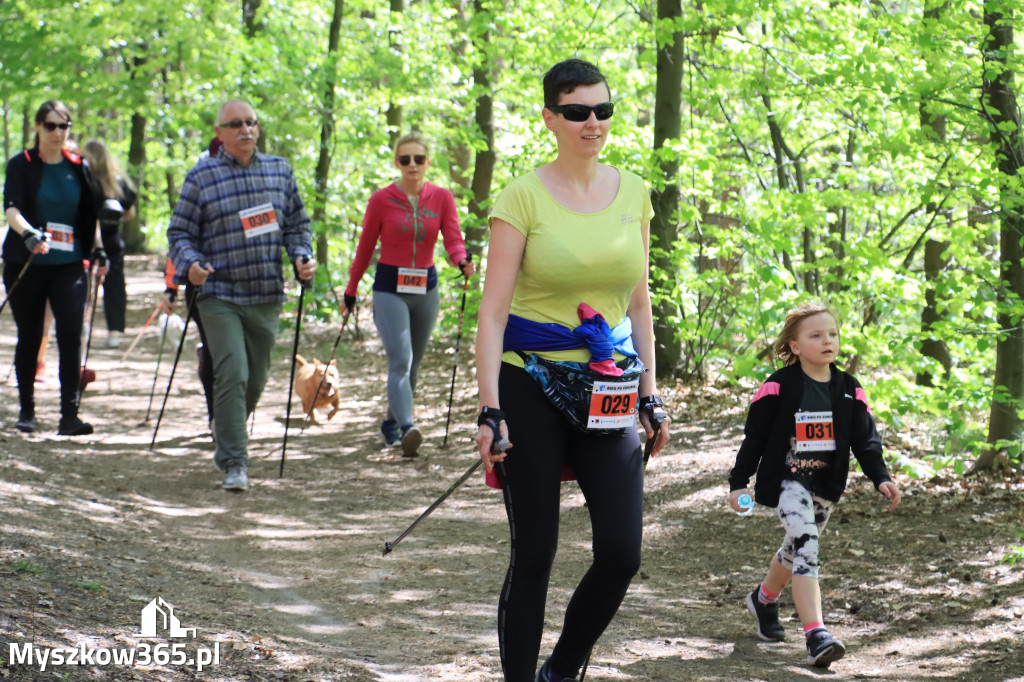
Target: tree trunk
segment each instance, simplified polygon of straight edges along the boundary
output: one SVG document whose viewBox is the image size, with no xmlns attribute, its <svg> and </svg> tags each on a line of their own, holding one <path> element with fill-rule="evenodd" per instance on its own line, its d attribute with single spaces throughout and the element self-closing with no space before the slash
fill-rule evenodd
<svg viewBox="0 0 1024 682">
<path fill-rule="evenodd" d="M 492 32 L 488 29 L 479 34 L 474 34 L 473 40 L 481 59 L 473 68 L 472 72 L 475 86 L 481 91 L 476 100 L 474 120 L 480 135 L 485 142 L 485 147 L 477 151 L 474 163 L 469 210 L 472 220 L 464 229 L 467 248 L 478 253 L 485 242 L 488 209 L 485 207 L 490 196 L 496 157 L 494 144 L 493 96 L 492 69 L 497 68 L 490 60 L 491 52 L 488 48 Z M 485 12 L 484 0 L 474 0 L 474 13 L 478 16 Z"/>
<path fill-rule="evenodd" d="M 948 376 L 952 366 L 952 359 L 945 342 L 933 336 L 934 325 L 943 319 L 940 313 L 936 293 L 936 280 L 949 261 L 941 256 L 949 246 L 949 242 L 940 242 L 929 238 L 924 247 L 925 303 L 921 316 L 921 328 L 923 336 L 921 351 L 923 356 L 934 360 L 941 364 L 944 369 L 943 379 Z M 935 141 L 941 143 L 946 142 L 947 116 L 940 114 L 930 113 L 927 101 L 922 100 L 920 107 L 920 118 L 922 129 L 930 131 Z M 922 18 L 929 21 L 941 19 L 942 13 L 948 6 L 944 0 L 941 4 L 925 10 Z M 930 69 L 941 69 L 944 65 L 942 55 L 933 50 L 925 56 Z M 916 384 L 923 386 L 934 386 L 934 377 L 928 372 L 921 372 L 916 375 Z M 942 210 L 932 202 L 928 207 L 929 214 Z M 946 209 L 943 213 L 948 221 L 950 212 Z"/>
<path fill-rule="evenodd" d="M 984 2 L 984 22 L 989 31 L 983 50 L 985 57 L 982 96 L 993 139 L 998 142 L 996 156 L 999 172 L 1004 178 L 1000 200 L 1000 242 L 1001 280 L 998 295 L 999 307 L 998 322 L 1003 332 L 997 341 L 996 362 L 988 438 L 988 442 L 995 446 L 976 461 L 974 471 L 989 469 L 995 465 L 1003 444 L 1012 443 L 1019 447 L 1022 436 L 1022 420 L 1019 413 L 1024 407 L 1024 329 L 1021 322 L 1024 303 L 1024 250 L 1021 243 L 1024 236 L 1024 217 L 1022 213 L 1019 181 L 1024 163 L 1024 145 L 1022 141 L 1021 119 L 1013 86 L 1013 73 L 1008 67 L 1010 53 L 1014 50 L 1013 11 L 1010 4 L 994 0 Z"/>
<path fill-rule="evenodd" d="M 245 29 L 245 34 L 247 38 L 252 39 L 264 27 L 256 19 L 256 15 L 261 5 L 262 0 L 242 0 L 242 16 Z"/>
<path fill-rule="evenodd" d="M 402 134 L 401 130 L 403 121 L 403 108 L 401 104 L 391 99 L 386 114 L 386 120 L 389 137 L 392 148 Z M 400 55 L 402 51 L 401 38 L 401 32 L 396 29 L 389 28 L 389 48 Z M 390 0 L 390 13 L 404 13 L 405 5 L 404 0 Z M 393 98 L 395 92 L 394 87 L 391 92 Z"/>
<path fill-rule="evenodd" d="M 321 123 L 319 154 L 315 174 L 316 197 L 311 218 L 314 228 L 317 232 L 316 258 L 320 267 L 329 268 L 329 244 L 327 230 L 323 228 L 323 221 L 326 213 L 328 180 L 332 158 L 331 149 L 336 117 L 336 77 L 334 56 L 338 49 L 340 38 L 340 28 L 343 16 L 344 0 L 335 0 L 332 19 L 329 30 L 329 40 L 327 56 L 325 63 L 326 70 L 322 105 L 323 117 Z"/>
<path fill-rule="evenodd" d="M 681 314 L 674 299 L 672 286 L 676 275 L 670 255 L 678 236 L 677 214 L 680 196 L 680 190 L 677 181 L 680 163 L 677 155 L 673 154 L 659 159 L 659 169 L 664 181 L 664 188 L 652 190 L 651 197 L 655 215 L 651 223 L 651 247 L 658 250 L 651 256 L 654 322 L 655 352 L 656 371 L 659 377 L 670 377 L 679 365 L 681 357 L 681 346 L 673 320 Z M 657 7 L 658 24 L 655 32 L 657 39 L 655 107 L 653 131 L 655 152 L 681 136 L 681 122 L 683 64 L 685 57 L 682 31 L 674 31 L 668 36 L 662 35 L 660 26 L 678 21 L 682 13 L 681 0 L 658 0 Z"/>
<path fill-rule="evenodd" d="M 139 203 L 142 200 L 146 162 L 146 133 L 147 119 L 138 112 L 133 112 L 131 119 L 130 144 L 128 156 L 128 167 L 127 171 L 131 176 L 139 192 Z M 137 253 L 145 250 L 146 242 L 142 230 L 144 224 L 143 213 L 137 205 L 134 219 L 124 222 L 124 237 L 127 253 Z M 173 201 L 171 207 L 173 212 Z"/>
</svg>

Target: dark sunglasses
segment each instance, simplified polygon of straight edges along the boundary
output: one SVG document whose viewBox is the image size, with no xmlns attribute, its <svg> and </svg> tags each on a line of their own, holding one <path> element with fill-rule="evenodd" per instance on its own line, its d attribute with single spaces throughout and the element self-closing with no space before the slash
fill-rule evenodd
<svg viewBox="0 0 1024 682">
<path fill-rule="evenodd" d="M 613 116 L 614 105 L 611 101 L 591 106 L 580 104 L 554 105 L 546 107 L 555 114 L 562 114 L 566 120 L 576 122 L 583 122 L 589 119 L 591 112 L 593 112 L 597 120 L 601 121 L 609 119 Z"/>
<path fill-rule="evenodd" d="M 72 122 L 56 123 L 49 121 L 43 121 L 42 124 L 45 130 L 49 132 L 52 132 L 59 128 L 62 130 L 69 130 L 72 126 Z"/>
<path fill-rule="evenodd" d="M 398 161 L 401 166 L 408 166 L 411 162 L 415 162 L 416 165 L 424 165 L 426 160 L 426 155 L 401 155 L 397 157 Z"/>
<path fill-rule="evenodd" d="M 225 123 L 219 123 L 218 127 L 238 129 L 245 125 L 251 128 L 258 126 L 258 119 L 245 119 L 243 120 L 236 119 Z"/>
</svg>

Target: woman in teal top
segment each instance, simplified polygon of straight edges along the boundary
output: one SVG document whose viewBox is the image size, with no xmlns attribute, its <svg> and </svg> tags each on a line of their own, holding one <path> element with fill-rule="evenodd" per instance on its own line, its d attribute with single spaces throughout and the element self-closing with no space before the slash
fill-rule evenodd
<svg viewBox="0 0 1024 682">
<path fill-rule="evenodd" d="M 640 421 L 656 453 L 668 442 L 668 423 L 656 394 L 652 314 L 647 282 L 649 222 L 653 214 L 647 189 L 640 177 L 597 161 L 607 138 L 614 109 L 606 79 L 594 65 L 575 58 L 555 65 L 545 76 L 543 120 L 559 146 L 555 160 L 510 183 L 492 208 L 490 244 L 477 338 L 477 364 L 481 412 L 477 443 L 491 483 L 501 482 L 511 533 L 511 556 L 499 602 L 499 642 L 504 678 L 510 682 L 560 682 L 575 678 L 593 646 L 615 614 L 640 563 L 643 457 L 634 417 L 639 396 Z M 622 427 L 584 432 L 563 415 L 525 369 L 520 352 L 529 349 L 545 361 L 585 363 L 598 375 L 614 378 L 614 362 L 622 359 L 626 344 L 573 345 L 573 333 L 596 319 L 606 328 L 631 329 L 632 348 L 647 370 L 633 387 Z M 557 547 L 560 482 L 566 474 L 577 479 L 588 504 L 593 530 L 593 562 L 570 601 L 560 637 L 549 659 L 537 671 L 549 574 Z M 568 338 L 568 349 L 545 351 L 529 335 L 541 329 Z M 506 453 L 492 453 L 496 434 L 512 442 Z"/>
<path fill-rule="evenodd" d="M 97 251 L 97 199 L 87 163 L 64 146 L 73 122 L 64 103 L 52 100 L 42 104 L 35 117 L 36 146 L 14 156 L 7 164 L 4 191 L 5 216 L 10 227 L 3 245 L 3 278 L 18 331 L 15 353 L 15 369 L 18 382 L 20 407 L 16 429 L 29 434 L 37 429 L 34 394 L 37 353 L 42 339 L 45 304 L 50 303 L 56 326 L 61 400 L 58 433 L 62 435 L 86 435 L 93 432 L 92 426 L 79 418 L 81 359 L 81 337 L 88 282 L 82 259 L 99 257 L 102 252 Z"/>
</svg>

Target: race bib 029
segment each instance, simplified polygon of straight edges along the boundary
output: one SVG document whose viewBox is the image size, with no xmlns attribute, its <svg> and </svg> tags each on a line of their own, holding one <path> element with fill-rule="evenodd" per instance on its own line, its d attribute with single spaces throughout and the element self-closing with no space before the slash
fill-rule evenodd
<svg viewBox="0 0 1024 682">
<path fill-rule="evenodd" d="M 639 378 L 631 381 L 616 382 L 595 380 L 591 394 L 590 406 L 587 429 L 617 429 L 633 426 L 635 423 L 638 395 Z"/>
</svg>

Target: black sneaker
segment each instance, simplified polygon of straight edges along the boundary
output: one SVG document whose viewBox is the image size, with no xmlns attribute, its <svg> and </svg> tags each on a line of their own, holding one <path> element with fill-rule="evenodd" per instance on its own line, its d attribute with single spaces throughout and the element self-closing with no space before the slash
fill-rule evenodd
<svg viewBox="0 0 1024 682">
<path fill-rule="evenodd" d="M 382 421 L 380 430 L 386 446 L 391 447 L 401 444 L 402 438 L 401 430 L 397 422 L 388 420 Z"/>
<path fill-rule="evenodd" d="M 32 433 L 36 430 L 37 426 L 36 422 L 34 418 L 23 414 L 20 414 L 15 426 L 16 429 L 25 433 Z"/>
<path fill-rule="evenodd" d="M 61 418 L 58 428 L 58 435 L 72 436 L 89 435 L 93 433 L 93 428 L 91 424 L 84 422 L 76 416 L 74 417 Z"/>
<path fill-rule="evenodd" d="M 828 667 L 831 663 L 840 659 L 845 655 L 845 647 L 842 642 L 836 639 L 824 628 L 818 628 L 807 635 L 806 644 L 808 651 L 808 656 L 804 662 L 817 667 Z"/>
<path fill-rule="evenodd" d="M 748 609 L 758 620 L 759 625 L 758 634 L 761 639 L 767 641 L 783 641 L 785 637 L 785 632 L 779 621 L 777 603 L 763 604 L 758 600 L 759 586 L 746 596 L 746 604 Z"/>
<path fill-rule="evenodd" d="M 535 682 L 563 682 L 577 682 L 577 677 L 569 678 L 558 676 L 549 669 L 549 663 L 550 659 L 547 659 L 537 673 L 535 680 Z"/>
</svg>

